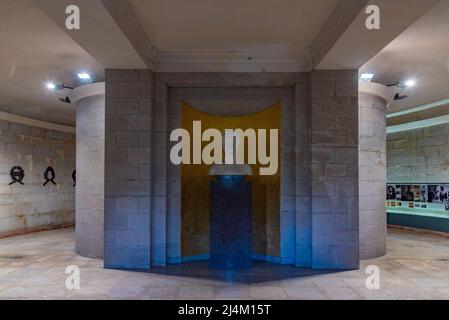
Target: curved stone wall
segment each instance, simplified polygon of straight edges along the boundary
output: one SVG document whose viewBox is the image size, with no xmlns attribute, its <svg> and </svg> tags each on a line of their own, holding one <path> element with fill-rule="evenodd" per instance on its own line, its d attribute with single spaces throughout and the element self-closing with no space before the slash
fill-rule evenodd
<svg viewBox="0 0 449 320">
<path fill-rule="evenodd" d="M 76 198 L 75 205 L 76 217 L 75 221 L 76 227 L 76 250 L 78 254 L 92 258 L 102 258 L 104 250 L 104 154 L 105 128 L 105 106 L 104 83 L 96 83 L 83 86 L 75 89 L 73 100 L 76 104 L 76 176 L 77 180 L 76 187 Z"/>
<path fill-rule="evenodd" d="M 393 99 L 394 93 L 389 87 L 374 83 L 359 83 L 359 217 L 360 259 L 370 259 L 382 256 L 386 253 L 386 237 L 387 233 L 386 222 L 385 194 L 386 182 L 386 109 Z"/>
</svg>

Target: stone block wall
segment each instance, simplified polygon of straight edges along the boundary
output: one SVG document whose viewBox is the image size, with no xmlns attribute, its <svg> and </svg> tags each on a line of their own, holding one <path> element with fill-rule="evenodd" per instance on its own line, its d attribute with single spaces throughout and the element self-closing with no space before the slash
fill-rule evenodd
<svg viewBox="0 0 449 320">
<path fill-rule="evenodd" d="M 174 211 L 180 207 L 180 200 L 170 192 L 176 193 L 176 187 L 172 181 L 167 181 L 167 172 L 170 165 L 168 139 L 168 110 L 166 106 L 168 99 L 168 88 L 165 84 L 155 83 L 155 89 L 154 106 L 153 111 L 154 123 L 151 142 L 154 150 L 152 154 L 152 180 L 151 201 L 151 228 L 150 232 L 152 253 L 150 262 L 154 265 L 166 265 L 168 258 L 171 254 L 179 249 L 174 244 L 176 237 L 180 236 L 176 232 L 180 226 L 180 222 L 175 217 L 168 215 L 168 211 Z"/>
<path fill-rule="evenodd" d="M 72 173 L 75 168 L 75 134 L 44 129 L 0 120 L 0 237 L 45 229 L 70 225 L 74 225 L 75 201 L 75 188 L 72 181 Z M 15 166 L 21 166 L 25 172 L 24 185 L 16 184 L 10 186 L 10 169 Z M 55 181 L 57 185 L 50 183 L 44 186 L 44 172 L 49 165 L 54 168 L 56 176 Z"/>
<path fill-rule="evenodd" d="M 310 140 L 310 125 L 312 112 L 309 107 L 309 76 L 304 83 L 295 85 L 295 95 L 294 99 L 295 105 L 294 115 L 295 123 L 295 147 L 294 145 L 295 163 L 294 169 L 295 177 L 294 183 L 295 189 L 295 214 L 294 218 L 295 228 L 295 247 L 294 249 L 295 265 L 301 267 L 308 267 L 312 266 L 312 223 L 311 190 L 310 161 L 311 163 Z"/>
<path fill-rule="evenodd" d="M 312 267 L 319 269 L 349 269 L 358 268 L 359 264 L 358 160 L 358 71 L 313 71 L 310 75 L 310 112 L 311 130 L 310 134 L 311 160 L 310 174 L 311 182 L 312 219 Z"/>
<path fill-rule="evenodd" d="M 105 135 L 105 207 L 104 211 L 105 247 L 104 264 L 106 268 L 122 268 L 145 269 L 150 268 L 150 253 L 151 249 L 150 232 L 150 218 L 151 142 L 153 91 L 153 73 L 149 70 L 125 70 L 115 69 L 106 71 Z"/>
<path fill-rule="evenodd" d="M 147 268 L 153 265 L 182 262 L 180 254 L 179 179 L 179 167 L 170 166 L 168 155 L 169 149 L 168 139 L 169 130 L 177 126 L 176 114 L 170 109 L 170 92 L 183 88 L 257 88 L 262 89 L 289 87 L 294 93 L 294 103 L 282 116 L 282 121 L 290 120 L 281 133 L 287 140 L 283 147 L 288 146 L 281 159 L 283 181 L 289 182 L 281 188 L 281 258 L 279 262 L 320 269 L 353 269 L 359 267 L 358 136 L 358 72 L 354 70 L 332 71 L 314 71 L 309 74 L 285 73 L 264 73 L 256 74 L 234 73 L 155 73 L 155 84 L 150 70 L 106 70 L 105 212 L 105 266 L 115 268 Z M 242 104 L 247 96 L 242 95 Z"/>
<path fill-rule="evenodd" d="M 387 134 L 387 183 L 449 183 L 449 124 L 442 124 L 440 125 Z"/>
</svg>

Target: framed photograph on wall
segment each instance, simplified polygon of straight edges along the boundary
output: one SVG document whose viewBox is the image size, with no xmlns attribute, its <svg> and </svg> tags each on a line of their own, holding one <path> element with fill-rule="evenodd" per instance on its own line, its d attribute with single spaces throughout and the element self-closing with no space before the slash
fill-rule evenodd
<svg viewBox="0 0 449 320">
<path fill-rule="evenodd" d="M 387 185 L 386 190 L 386 200 L 396 200 L 396 190 L 395 186 L 391 185 Z"/>
<path fill-rule="evenodd" d="M 440 202 L 445 204 L 449 204 L 449 185 L 447 184 L 443 185 L 440 185 Z"/>
<path fill-rule="evenodd" d="M 419 196 L 419 201 L 422 202 L 427 202 L 428 200 L 428 190 L 427 185 L 420 185 L 419 188 L 420 191 Z"/>
<path fill-rule="evenodd" d="M 433 203 L 441 203 L 440 200 L 440 185 L 428 185 L 428 202 Z"/>
<path fill-rule="evenodd" d="M 410 185 L 402 185 L 401 188 L 401 201 L 406 201 L 413 202 L 415 198 L 414 186 Z"/>
</svg>

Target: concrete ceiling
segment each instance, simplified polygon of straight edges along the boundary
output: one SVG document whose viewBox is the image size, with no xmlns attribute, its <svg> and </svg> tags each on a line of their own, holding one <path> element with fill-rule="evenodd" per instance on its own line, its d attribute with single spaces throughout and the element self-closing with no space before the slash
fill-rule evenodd
<svg viewBox="0 0 449 320">
<path fill-rule="evenodd" d="M 385 84 L 412 79 L 416 79 L 416 86 L 408 89 L 398 89 L 397 91 L 408 96 L 407 100 L 395 101 L 390 107 L 389 112 L 394 112 L 449 98 L 449 0 L 441 0 L 422 16 L 361 68 L 361 72 L 375 73 L 374 81 Z"/>
<path fill-rule="evenodd" d="M 0 41 L 1 45 L 0 56 L 0 111 L 8 112 L 41 120 L 62 124 L 73 125 L 75 121 L 73 105 L 60 102 L 57 98 L 64 97 L 68 92 L 52 92 L 45 89 L 45 82 L 50 81 L 63 82 L 68 85 L 74 85 L 75 74 L 82 70 L 89 71 L 98 80 L 103 80 L 104 72 L 99 64 L 93 59 L 74 41 L 60 29 L 30 0 L 0 0 Z"/>
<path fill-rule="evenodd" d="M 138 20 L 158 51 L 217 51 L 221 52 L 239 50 L 277 51 L 281 50 L 300 51 L 307 49 L 312 43 L 321 31 L 338 4 L 340 0 L 322 0 L 318 1 L 302 0 L 232 0 L 222 1 L 198 0 L 128 0 L 129 4 L 137 16 Z"/>
<path fill-rule="evenodd" d="M 103 81 L 105 68 L 152 68 L 157 71 L 307 71 L 312 67 L 325 69 L 358 68 L 383 48 L 384 50 L 363 67 L 361 71 L 373 71 L 377 76 L 375 81 L 386 83 L 413 76 L 418 82 L 408 101 L 395 104 L 391 109 L 404 108 L 446 97 L 445 90 L 448 84 L 448 30 L 449 2 L 445 0 L 417 21 L 438 0 L 316 0 L 229 0 L 225 1 L 191 0 L 0 0 L 0 44 L 0 110 L 41 120 L 72 125 L 75 121 L 73 105 L 63 104 L 57 100 L 70 92 L 50 92 L 44 89 L 45 81 L 62 81 L 69 85 L 76 85 L 75 75 L 78 71 L 87 70 L 99 81 Z M 384 13 L 382 23 L 387 27 L 373 33 L 364 30 L 364 8 L 368 2 L 380 5 Z M 79 5 L 82 14 L 81 30 L 69 31 L 64 27 L 65 7 L 70 4 Z M 400 37 L 396 37 L 413 23 Z"/>
</svg>

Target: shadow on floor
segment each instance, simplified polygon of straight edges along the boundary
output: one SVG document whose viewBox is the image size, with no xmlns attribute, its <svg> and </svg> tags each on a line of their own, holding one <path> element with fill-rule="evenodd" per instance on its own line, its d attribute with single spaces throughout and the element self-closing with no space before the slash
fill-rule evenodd
<svg viewBox="0 0 449 320">
<path fill-rule="evenodd" d="M 303 268 L 299 268 L 292 266 L 267 263 L 254 261 L 252 269 L 238 269 L 234 270 L 218 269 L 210 269 L 208 265 L 208 261 L 202 261 L 175 265 L 169 265 L 165 267 L 153 267 L 147 272 L 155 274 L 204 279 L 208 280 L 249 284 L 283 280 L 295 278 L 316 276 L 326 274 L 336 273 L 339 271 L 331 270 L 315 270 Z"/>
</svg>

